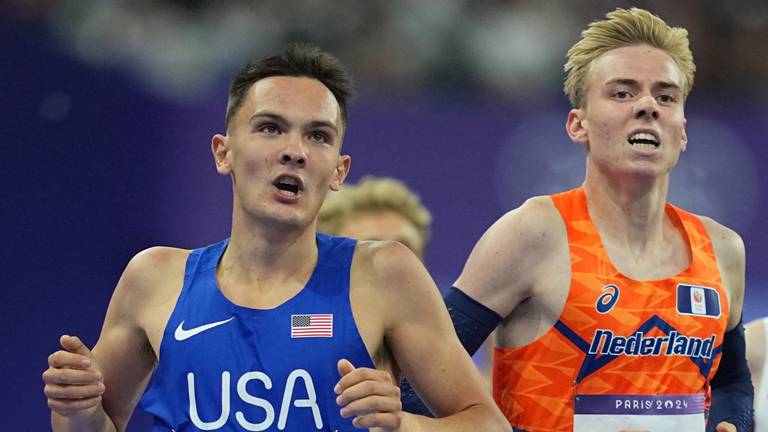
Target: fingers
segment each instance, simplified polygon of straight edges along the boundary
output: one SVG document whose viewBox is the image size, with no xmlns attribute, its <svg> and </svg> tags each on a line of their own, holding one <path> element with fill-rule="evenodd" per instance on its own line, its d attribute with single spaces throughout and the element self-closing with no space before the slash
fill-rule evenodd
<svg viewBox="0 0 768 432">
<path fill-rule="evenodd" d="M 49 407 L 54 411 L 62 415 L 67 416 L 86 410 L 92 409 L 100 404 L 105 388 L 102 375 L 90 351 L 79 338 L 65 335 L 60 338 L 60 343 L 63 349 L 51 354 L 48 358 L 48 369 L 43 372 L 44 392 L 48 400 Z"/>
<path fill-rule="evenodd" d="M 82 355 L 92 359 L 92 353 L 78 337 L 74 336 L 62 335 L 60 339 L 60 343 L 63 348 L 67 351 L 73 353 Z"/>
<path fill-rule="evenodd" d="M 382 428 L 386 430 L 397 430 L 401 424 L 401 419 L 399 413 L 396 415 L 392 413 L 377 413 L 354 418 L 352 422 L 356 428 L 363 428 L 367 429 L 372 428 Z"/>
<path fill-rule="evenodd" d="M 396 429 L 401 424 L 401 415 L 400 388 L 394 384 L 391 375 L 387 372 L 369 368 L 356 368 L 348 361 L 343 359 L 338 362 L 337 367 L 341 378 L 333 390 L 338 394 L 337 403 L 341 408 L 340 413 L 343 418 L 354 417 L 353 424 L 357 427 L 366 428 L 379 427 L 387 429 Z"/>
<path fill-rule="evenodd" d="M 45 385 L 44 390 L 45 395 L 50 399 L 63 400 L 80 400 L 89 398 L 100 397 L 104 392 L 105 387 L 103 383 L 98 382 L 81 385 L 69 385 L 47 384 Z"/>
<path fill-rule="evenodd" d="M 51 368 L 63 368 L 86 369 L 90 368 L 92 365 L 92 361 L 89 357 L 60 350 L 50 355 L 48 359 L 48 363 Z"/>
<path fill-rule="evenodd" d="M 355 367 L 353 366 L 351 362 L 346 359 L 340 359 L 337 363 L 337 369 L 341 377 L 342 376 L 343 377 L 354 370 L 355 370 Z"/>
<path fill-rule="evenodd" d="M 339 404 L 342 407 L 340 411 L 341 417 L 346 418 L 354 417 L 353 422 L 355 426 L 373 427 L 396 428 L 400 422 L 400 414 L 402 407 L 398 394 L 394 392 L 393 396 L 369 395 L 351 402 L 345 405 Z"/>
<path fill-rule="evenodd" d="M 52 354 L 48 359 L 49 366 L 52 368 L 65 368 L 86 369 L 93 366 L 93 356 L 91 352 L 83 343 L 79 338 L 73 336 L 63 335 L 60 339 L 60 343 L 63 349 Z"/>
<path fill-rule="evenodd" d="M 362 400 L 375 397 L 394 398 L 399 402 L 400 392 L 399 388 L 388 381 L 379 381 L 372 379 L 365 379 L 343 389 L 337 398 L 337 404 L 341 406 L 353 406 L 355 401 Z M 387 407 L 387 411 L 394 409 L 396 407 Z M 380 371 L 371 370 L 377 372 L 382 372 Z"/>
<path fill-rule="evenodd" d="M 62 400 L 48 398 L 48 405 L 52 411 L 54 411 L 63 416 L 70 416 L 77 413 L 96 408 L 101 402 L 101 397 L 96 397 L 83 399 L 73 400 L 66 399 Z"/>
<path fill-rule="evenodd" d="M 362 381 L 368 380 L 381 381 L 394 385 L 391 377 L 388 372 L 367 368 L 355 368 L 347 359 L 341 359 L 337 364 L 337 368 L 341 376 L 341 378 L 334 389 L 336 394 L 340 394 L 346 389 Z"/>
<path fill-rule="evenodd" d="M 50 368 L 43 373 L 44 391 L 50 408 L 61 415 L 67 416 L 99 406 L 105 387 L 100 373 L 94 370 L 56 369 Z"/>
<path fill-rule="evenodd" d="M 50 368 L 43 372 L 42 378 L 46 384 L 65 385 L 84 385 L 96 383 L 100 383 L 102 380 L 102 376 L 100 372 L 92 369 L 84 369 Z"/>
<path fill-rule="evenodd" d="M 716 427 L 716 431 L 719 432 L 737 432 L 737 428 L 733 424 L 726 422 L 720 422 Z"/>
</svg>

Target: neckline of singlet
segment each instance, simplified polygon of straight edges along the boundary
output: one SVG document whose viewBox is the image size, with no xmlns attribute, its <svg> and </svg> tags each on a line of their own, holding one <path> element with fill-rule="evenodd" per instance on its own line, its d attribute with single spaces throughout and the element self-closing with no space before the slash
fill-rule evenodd
<svg viewBox="0 0 768 432">
<path fill-rule="evenodd" d="M 690 258 L 688 265 L 681 271 L 671 275 L 654 279 L 637 279 L 630 277 L 618 269 L 611 259 L 603 241 L 602 236 L 590 213 L 588 204 L 586 198 L 585 188 L 581 187 L 576 189 L 578 194 L 579 204 L 587 217 L 588 222 L 594 230 L 599 241 L 599 247 L 605 261 L 612 271 L 624 279 L 640 283 L 655 283 L 687 276 L 692 272 L 697 260 L 694 248 L 699 245 L 694 243 L 694 239 L 681 214 L 682 210 L 669 203 L 665 203 L 665 214 L 668 214 L 675 218 L 679 226 L 683 227 L 684 239 Z"/>
<path fill-rule="evenodd" d="M 230 238 L 224 240 L 204 251 L 203 253 L 209 255 L 201 257 L 206 263 L 205 269 L 211 271 L 211 278 L 215 293 L 217 294 L 231 310 L 249 314 L 277 313 L 284 309 L 289 308 L 291 304 L 308 295 L 316 284 L 319 276 L 319 269 L 327 262 L 326 253 L 329 246 L 326 239 L 321 237 L 319 232 L 316 238 L 318 251 L 317 260 L 310 276 L 304 286 L 292 296 L 288 298 L 277 306 L 270 308 L 254 308 L 237 304 L 224 294 L 218 281 L 216 274 L 216 270 L 225 251 L 229 244 Z"/>
</svg>

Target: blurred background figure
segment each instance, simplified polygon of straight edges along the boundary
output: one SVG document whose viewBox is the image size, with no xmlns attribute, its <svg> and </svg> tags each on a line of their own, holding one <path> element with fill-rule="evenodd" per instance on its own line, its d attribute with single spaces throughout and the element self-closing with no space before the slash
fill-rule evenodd
<svg viewBox="0 0 768 432">
<path fill-rule="evenodd" d="M 334 235 L 364 240 L 388 240 L 399 241 L 408 247 L 420 258 L 424 260 L 429 242 L 432 219 L 430 212 L 421 202 L 420 197 L 401 181 L 390 177 L 364 176 L 358 184 L 344 184 L 340 191 L 328 195 L 318 217 L 318 231 Z M 484 376 L 490 390 L 490 361 L 492 349 L 491 336 L 473 357 Z M 408 385 L 404 392 L 404 410 L 427 414 L 426 408 L 419 400 Z"/>
<path fill-rule="evenodd" d="M 366 176 L 357 185 L 345 184 L 340 191 L 329 194 L 318 215 L 318 230 L 329 234 L 363 240 L 391 240 L 400 242 L 409 248 L 423 261 L 429 241 L 432 216 L 429 211 L 421 202 L 420 198 L 402 182 L 394 178 Z"/>
<path fill-rule="evenodd" d="M 768 317 L 764 317 L 750 322 L 745 326 L 745 333 L 747 352 L 747 358 L 753 381 L 755 398 L 754 403 L 755 419 L 754 432 L 768 432 Z"/>
</svg>

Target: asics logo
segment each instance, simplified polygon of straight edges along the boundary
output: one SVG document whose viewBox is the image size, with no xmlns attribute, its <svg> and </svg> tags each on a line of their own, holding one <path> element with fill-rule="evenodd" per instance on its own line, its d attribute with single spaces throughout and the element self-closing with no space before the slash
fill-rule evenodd
<svg viewBox="0 0 768 432">
<path fill-rule="evenodd" d="M 595 307 L 597 312 L 601 314 L 605 314 L 609 312 L 615 305 L 619 298 L 620 294 L 619 287 L 614 284 L 609 284 L 602 287 L 603 294 L 599 296 L 596 302 Z"/>
<path fill-rule="evenodd" d="M 181 322 L 175 331 L 174 336 L 177 341 L 182 341 L 187 339 L 200 333 L 215 327 L 225 324 L 234 319 L 234 316 L 226 320 L 210 323 L 189 329 L 184 329 L 183 327 L 184 321 Z"/>
</svg>

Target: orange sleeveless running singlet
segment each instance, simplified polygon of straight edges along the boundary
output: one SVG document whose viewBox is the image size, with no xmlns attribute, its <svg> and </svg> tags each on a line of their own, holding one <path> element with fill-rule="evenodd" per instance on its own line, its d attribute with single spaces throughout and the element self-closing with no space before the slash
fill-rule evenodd
<svg viewBox="0 0 768 432">
<path fill-rule="evenodd" d="M 729 313 L 728 304 L 711 241 L 701 221 L 695 216 L 667 203 L 666 210 L 668 216 L 679 221 L 690 246 L 691 262 L 688 268 L 675 276 L 663 280 L 637 281 L 622 274 L 612 265 L 589 214 L 584 189 L 579 188 L 550 196 L 566 225 L 571 261 L 571 285 L 565 306 L 555 325 L 540 338 L 520 348 L 495 348 L 493 363 L 493 397 L 513 426 L 532 432 L 572 432 L 574 425 L 574 399 L 581 395 L 673 395 L 702 394 L 709 406 L 709 382 L 716 372 Z"/>
</svg>

